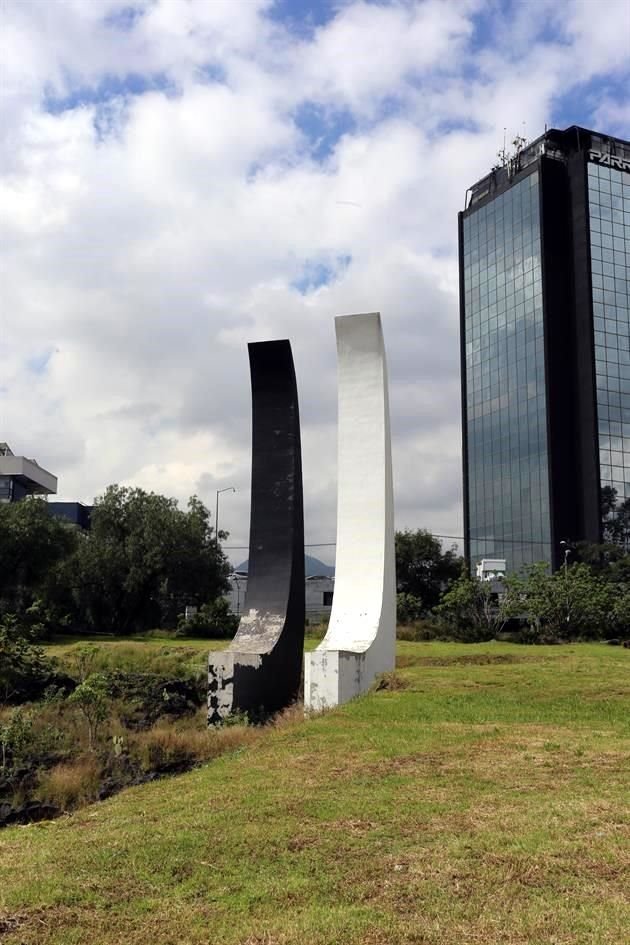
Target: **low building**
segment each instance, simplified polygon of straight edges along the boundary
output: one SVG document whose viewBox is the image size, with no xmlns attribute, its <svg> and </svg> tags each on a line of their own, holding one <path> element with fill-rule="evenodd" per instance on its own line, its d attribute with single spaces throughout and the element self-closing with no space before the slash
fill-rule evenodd
<svg viewBox="0 0 630 945">
<path fill-rule="evenodd" d="M 85 531 L 89 531 L 91 526 L 91 515 L 93 507 L 77 502 L 48 502 L 48 508 L 50 515 L 68 522 Z"/>
<path fill-rule="evenodd" d="M 320 619 L 329 616 L 332 608 L 334 589 L 334 577 L 323 575 L 314 575 L 306 578 L 306 593 L 305 597 L 306 607 L 306 616 L 308 620 Z"/>
<path fill-rule="evenodd" d="M 229 586 L 229 590 L 225 595 L 229 602 L 229 608 L 231 614 L 239 615 L 243 612 L 248 578 L 248 572 L 242 571 L 234 571 L 228 576 Z"/>
<path fill-rule="evenodd" d="M 305 596 L 306 618 L 312 622 L 330 615 L 334 590 L 334 577 L 322 575 L 314 575 L 306 578 L 305 585 Z M 237 615 L 243 613 L 247 588 L 248 574 L 246 570 L 236 570 L 228 577 L 230 588 L 226 596 L 229 602 L 231 613 Z"/>
<path fill-rule="evenodd" d="M 492 558 L 485 558 L 478 563 L 476 569 L 476 575 L 479 581 L 490 583 L 491 589 L 491 593 L 498 596 L 503 595 L 505 589 L 503 584 L 506 574 L 506 559 Z"/>
<path fill-rule="evenodd" d="M 6 503 L 19 501 L 31 496 L 40 496 L 44 497 L 57 493 L 57 477 L 41 467 L 35 460 L 20 456 L 15 456 L 7 443 L 2 442 L 0 446 L 0 502 Z"/>
<path fill-rule="evenodd" d="M 490 581 L 505 577 L 506 571 L 506 559 L 495 559 L 485 558 L 478 563 L 476 569 L 476 575 L 479 580 L 486 581 Z"/>
</svg>

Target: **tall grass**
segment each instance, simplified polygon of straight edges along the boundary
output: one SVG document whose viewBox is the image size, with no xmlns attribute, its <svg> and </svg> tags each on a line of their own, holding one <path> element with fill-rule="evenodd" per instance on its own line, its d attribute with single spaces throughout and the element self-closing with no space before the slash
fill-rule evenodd
<svg viewBox="0 0 630 945">
<path fill-rule="evenodd" d="M 74 809 L 78 806 L 95 800 L 98 796 L 101 777 L 101 766 L 94 754 L 88 754 L 56 765 L 51 769 L 41 774 L 36 794 L 39 800 L 53 805 L 63 811 L 69 811 Z"/>
</svg>

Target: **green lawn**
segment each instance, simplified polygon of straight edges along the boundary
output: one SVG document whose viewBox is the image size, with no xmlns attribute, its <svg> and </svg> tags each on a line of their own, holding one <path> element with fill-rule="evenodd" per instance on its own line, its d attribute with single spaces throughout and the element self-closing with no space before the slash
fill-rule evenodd
<svg viewBox="0 0 630 945">
<path fill-rule="evenodd" d="M 305 721 L 295 713 L 276 727 L 258 731 L 253 741 L 188 774 L 134 788 L 62 820 L 0 832 L 0 940 L 6 945 L 41 943 L 112 945 L 408 945 L 577 945 L 628 942 L 630 872 L 628 798 L 630 651 L 596 644 L 555 647 L 399 643 L 399 678 L 407 687 L 370 694 L 342 708 Z"/>
</svg>

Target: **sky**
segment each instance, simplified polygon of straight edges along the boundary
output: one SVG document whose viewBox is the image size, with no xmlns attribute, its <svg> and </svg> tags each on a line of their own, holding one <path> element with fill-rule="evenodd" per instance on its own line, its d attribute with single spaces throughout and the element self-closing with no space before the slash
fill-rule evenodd
<svg viewBox="0 0 630 945">
<path fill-rule="evenodd" d="M 320 559 L 333 561 L 336 526 L 336 365 L 334 315 L 381 311 L 390 379 L 396 526 L 456 536 L 462 533 L 457 221 L 468 187 L 489 171 L 504 140 L 575 124 L 630 138 L 630 0 L 429 0 L 390 2 L 290 0 L 0 0 L 0 438 L 59 477 L 59 498 L 89 502 L 111 483 L 142 487 L 185 501 L 195 493 L 214 511 L 216 490 L 222 489 L 220 517 L 233 563 L 243 560 L 249 525 L 251 411 L 247 342 L 290 338 L 298 377 L 302 431 L 306 541 Z"/>
</svg>

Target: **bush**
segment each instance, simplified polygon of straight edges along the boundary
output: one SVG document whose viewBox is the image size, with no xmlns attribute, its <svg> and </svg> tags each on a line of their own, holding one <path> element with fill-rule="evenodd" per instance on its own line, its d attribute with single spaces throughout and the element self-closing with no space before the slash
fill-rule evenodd
<svg viewBox="0 0 630 945">
<path fill-rule="evenodd" d="M 7 615 L 0 619 L 0 704 L 18 704 L 40 698 L 46 690 L 52 687 L 72 689 L 74 684 L 71 679 L 58 673 L 52 662 L 45 657 L 43 649 L 34 643 L 31 630 L 13 615 Z"/>
<path fill-rule="evenodd" d="M 10 713 L 7 719 L 0 724 L 0 767 L 4 770 L 16 767 L 33 753 L 33 747 L 34 737 L 32 719 L 19 708 Z"/>
<path fill-rule="evenodd" d="M 201 705 L 205 703 L 207 691 L 205 675 L 202 683 L 191 679 L 177 679 L 149 673 L 136 673 L 114 672 L 104 676 L 106 692 L 110 700 L 118 702 L 117 708 L 121 721 L 127 727 L 133 729 L 148 728 L 163 716 L 178 717 L 194 714 Z"/>
<path fill-rule="evenodd" d="M 312 639 L 323 639 L 327 632 L 329 624 L 329 615 L 324 615 L 315 623 L 309 623 L 308 620 L 305 630 L 305 635 Z"/>
<path fill-rule="evenodd" d="M 27 710 L 21 707 L 7 711 L 0 719 L 0 804 L 10 799 L 23 799 L 28 796 L 37 780 L 37 771 L 43 766 L 48 766 L 63 759 L 68 750 L 71 738 L 55 724 L 46 706 L 41 713 L 35 708 Z"/>
<path fill-rule="evenodd" d="M 397 598 L 396 609 L 397 623 L 405 625 L 417 620 L 422 616 L 423 610 L 422 602 L 420 598 L 410 593 L 398 593 Z"/>
<path fill-rule="evenodd" d="M 238 628 L 239 620 L 238 616 L 229 613 L 229 603 L 226 598 L 221 597 L 210 603 L 202 605 L 196 613 L 187 619 L 181 616 L 178 625 L 177 636 L 186 636 L 216 639 L 233 637 Z"/>
<path fill-rule="evenodd" d="M 621 614 L 616 614 L 616 601 L 623 601 L 623 589 L 606 581 L 583 563 L 577 563 L 550 574 L 547 565 L 541 562 L 527 567 L 522 575 L 511 575 L 506 582 L 509 604 L 512 614 L 522 617 L 527 623 L 527 631 L 521 635 L 524 642 L 550 643 L 573 639 L 595 639 L 604 637 L 617 631 Z"/>
<path fill-rule="evenodd" d="M 396 639 L 411 642 L 420 642 L 437 639 L 443 639 L 448 637 L 444 627 L 435 617 L 426 617 L 421 619 L 417 619 L 407 624 L 398 625 L 396 629 Z"/>
<path fill-rule="evenodd" d="M 482 581 L 464 574 L 453 583 L 442 599 L 441 603 L 435 610 L 437 617 L 445 622 L 450 638 L 464 642 L 483 642 L 491 639 L 502 630 L 508 616 L 505 599 L 493 593 L 491 583 Z"/>
</svg>

